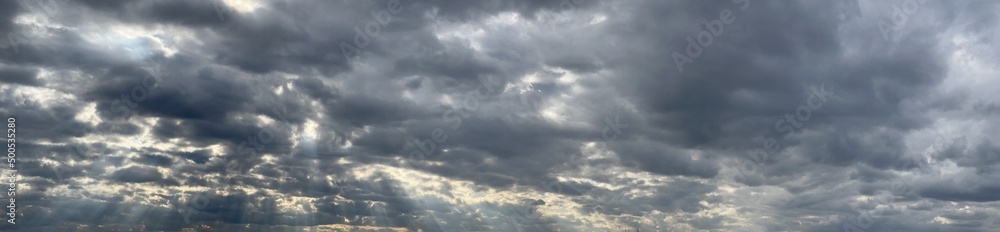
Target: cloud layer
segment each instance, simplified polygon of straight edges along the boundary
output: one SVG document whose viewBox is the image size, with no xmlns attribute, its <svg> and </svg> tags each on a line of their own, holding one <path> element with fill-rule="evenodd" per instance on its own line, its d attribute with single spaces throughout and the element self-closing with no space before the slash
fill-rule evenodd
<svg viewBox="0 0 1000 232">
<path fill-rule="evenodd" d="M 911 0 L 899 1 L 596 1 L 592 0 L 440 1 L 390 0 L 360 1 L 227 0 L 131 1 L 0 1 L 0 112 L 17 120 L 17 223 L 0 225 L 3 230 L 56 231 L 115 228 L 178 231 L 188 228 L 218 231 L 309 229 L 317 230 L 530 231 L 986 231 L 1000 227 L 1000 126 L 997 87 L 997 2 Z"/>
</svg>

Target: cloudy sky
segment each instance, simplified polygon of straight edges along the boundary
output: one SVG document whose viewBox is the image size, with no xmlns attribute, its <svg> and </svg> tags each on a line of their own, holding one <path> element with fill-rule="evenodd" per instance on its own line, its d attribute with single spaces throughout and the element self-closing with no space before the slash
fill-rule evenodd
<svg viewBox="0 0 1000 232">
<path fill-rule="evenodd" d="M 142 229 L 149 231 L 823 231 L 994 231 L 1000 227 L 1000 135 L 998 2 L 985 0 L 797 1 L 726 0 L 516 0 L 456 1 L 434 0 L 4 0 L 0 2 L 0 113 L 16 122 L 16 192 L 15 223 L 0 223 L 0 230 L 43 231 Z"/>
</svg>

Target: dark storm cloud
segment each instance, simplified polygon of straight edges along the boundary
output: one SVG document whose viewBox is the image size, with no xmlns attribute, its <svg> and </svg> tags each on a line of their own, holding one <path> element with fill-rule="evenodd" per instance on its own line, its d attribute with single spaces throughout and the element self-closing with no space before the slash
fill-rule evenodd
<svg viewBox="0 0 1000 232">
<path fill-rule="evenodd" d="M 6 1 L 0 4 L 0 89 L 0 112 L 17 117 L 24 181 L 39 188 L 17 193 L 34 208 L 20 228 L 64 230 L 45 221 L 58 221 L 85 225 L 146 223 L 150 229 L 177 230 L 203 224 L 235 229 L 243 223 L 266 228 L 339 224 L 392 227 L 430 231 L 489 230 L 601 230 L 624 225 L 648 230 L 831 231 L 873 210 L 877 216 L 867 230 L 977 230 L 990 227 L 1000 170 L 995 94 L 978 86 L 990 86 L 995 60 L 996 4 L 988 1 L 792 1 L 594 1 L 590 0 L 502 1 L 53 1 Z M 415 176 L 393 176 L 394 169 L 414 170 L 450 181 L 467 181 L 479 189 L 520 195 L 520 201 L 502 203 L 464 199 L 458 182 L 436 182 L 437 192 L 404 188 Z M 748 149 L 765 148 L 772 140 L 775 145 L 750 173 L 741 173 Z M 946 129 L 959 139 L 939 141 L 935 132 Z M 546 214 L 554 207 L 589 217 Z M 858 203 L 858 198 L 875 198 L 887 207 Z M 112 193 L 91 189 L 137 187 Z M 676 63 L 680 54 L 691 62 Z M 372 174 L 358 173 L 382 166 Z"/>
<path fill-rule="evenodd" d="M 621 147 L 614 151 L 620 153 L 624 162 L 633 162 L 638 163 L 640 169 L 651 172 L 664 175 L 672 175 L 693 176 L 705 178 L 711 178 L 718 174 L 719 169 L 718 165 L 709 160 L 692 160 L 690 155 L 681 150 L 660 145 L 642 141 L 635 142 L 622 142 L 615 145 Z"/>
<path fill-rule="evenodd" d="M 160 180 L 163 178 L 162 174 L 153 168 L 135 166 L 113 172 L 112 176 L 115 180 L 123 182 L 141 183 L 142 182 L 151 182 Z"/>
<path fill-rule="evenodd" d="M 14 112 L 18 112 L 16 120 L 20 123 L 22 123 L 21 132 L 16 135 L 21 136 L 39 138 L 44 138 L 53 142 L 62 142 L 70 138 L 84 136 L 91 129 L 90 125 L 82 123 L 73 119 L 75 114 L 80 110 L 80 106 L 64 104 L 50 105 L 44 105 L 29 94 L 18 91 L 4 91 L 0 100 L 3 104 L 0 108 L 4 112 L 10 115 Z"/>
<path fill-rule="evenodd" d="M 841 95 L 857 98 L 829 104 L 823 107 L 824 113 L 814 113 L 808 128 L 824 127 L 828 123 L 844 122 L 840 118 L 860 117 L 880 121 L 866 121 L 861 123 L 884 124 L 894 124 L 911 116 L 894 109 L 895 103 L 872 102 L 873 88 L 889 88 L 889 86 L 873 86 L 874 81 L 880 79 L 894 82 L 898 91 L 892 94 L 918 95 L 920 90 L 940 76 L 933 75 L 939 67 L 930 47 L 925 44 L 913 44 L 911 49 L 900 49 L 923 55 L 891 54 L 880 57 L 863 58 L 871 61 L 853 61 L 843 55 L 836 40 L 837 21 L 830 18 L 832 13 L 821 11 L 812 13 L 803 9 L 824 9 L 814 4 L 794 3 L 777 5 L 760 4 L 741 13 L 733 24 L 727 26 L 723 36 L 718 37 L 698 60 L 681 75 L 669 70 L 670 66 L 628 63 L 633 82 L 618 82 L 625 87 L 636 90 L 636 96 L 651 115 L 657 116 L 650 119 L 658 127 L 670 128 L 682 134 L 680 142 L 689 146 L 712 144 L 730 137 L 749 138 L 769 131 L 774 119 L 793 111 L 795 106 L 801 105 L 809 90 L 803 87 L 824 84 Z M 697 32 L 698 28 L 690 28 L 691 34 L 651 34 L 671 43 L 663 43 L 661 49 L 640 48 L 645 51 L 664 51 L 679 50 L 686 45 L 684 38 Z M 672 11 L 666 4 L 652 4 L 633 17 L 642 17 L 646 14 L 667 15 L 653 12 Z M 622 20 L 621 30 L 639 27 L 663 20 Z M 636 51 L 641 56 L 649 56 L 650 60 L 669 60 L 665 54 Z M 754 134 L 737 133 L 722 128 L 742 129 L 742 127 L 761 128 L 747 131 Z M 726 2 L 717 6 L 699 6 L 711 9 L 735 8 Z M 626 37 L 621 40 L 636 40 L 643 37 Z M 798 23 L 781 23 L 792 18 Z M 914 69 L 915 79 L 913 74 L 901 73 Z M 623 31 L 618 35 L 631 35 Z M 770 59 L 777 63 L 763 62 Z M 699 25 L 696 20 L 690 25 Z M 892 96 L 897 99 L 905 96 Z"/>
<path fill-rule="evenodd" d="M 993 183 L 982 183 L 972 187 L 965 185 L 958 185 L 953 182 L 948 182 L 944 183 L 939 183 L 925 189 L 920 192 L 921 196 L 948 201 L 967 201 L 988 202 L 1000 200 L 1000 197 L 995 194 L 997 190 L 1000 190 L 1000 185 Z"/>
<path fill-rule="evenodd" d="M 211 152 L 207 150 L 199 150 L 201 151 L 189 152 L 182 152 L 176 155 L 183 158 L 199 164 L 200 164 L 204 163 L 208 161 L 211 155 Z"/>
<path fill-rule="evenodd" d="M 42 83 L 37 79 L 38 70 L 36 69 L 16 67 L 0 67 L 0 81 L 7 83 L 14 84 L 19 84 L 33 86 L 37 86 Z"/>
<path fill-rule="evenodd" d="M 174 161 L 170 158 L 165 156 L 150 154 L 144 154 L 139 158 L 135 160 L 136 162 L 155 166 L 169 166 Z"/>
</svg>

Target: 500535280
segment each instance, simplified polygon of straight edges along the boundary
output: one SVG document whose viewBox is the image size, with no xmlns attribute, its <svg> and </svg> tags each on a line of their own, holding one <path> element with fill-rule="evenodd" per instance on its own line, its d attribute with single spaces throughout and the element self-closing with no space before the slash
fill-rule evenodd
<svg viewBox="0 0 1000 232">
<path fill-rule="evenodd" d="M 9 219 L 7 221 L 11 224 L 16 224 L 15 221 L 17 214 L 15 199 L 17 187 L 16 178 L 16 169 L 15 165 L 16 159 L 16 119 L 10 116 L 7 120 L 7 160 L 9 169 L 5 170 L 1 178 L 7 181 L 9 188 L 8 187 L 7 197 L 9 198 L 6 213 Z"/>
</svg>

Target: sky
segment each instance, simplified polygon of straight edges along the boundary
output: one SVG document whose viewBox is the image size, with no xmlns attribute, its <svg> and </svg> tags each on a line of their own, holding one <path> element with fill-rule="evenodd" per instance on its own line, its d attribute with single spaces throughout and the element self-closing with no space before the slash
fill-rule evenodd
<svg viewBox="0 0 1000 232">
<path fill-rule="evenodd" d="M 8 122 L 8 158 L 0 169 L 7 190 L 0 230 L 17 231 L 561 231 L 994 231 L 1000 226 L 1000 82 L 997 1 L 892 0 L 772 1 L 750 0 L 512 0 L 456 1 L 434 0 L 4 0 L 0 2 L 0 112 Z"/>
</svg>

